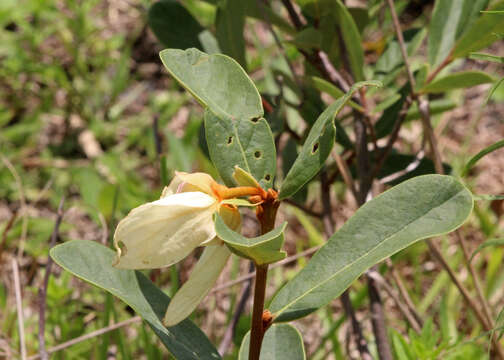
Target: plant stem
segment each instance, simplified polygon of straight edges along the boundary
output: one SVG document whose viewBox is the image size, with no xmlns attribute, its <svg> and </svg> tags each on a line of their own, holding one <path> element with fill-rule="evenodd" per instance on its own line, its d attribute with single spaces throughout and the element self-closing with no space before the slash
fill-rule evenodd
<svg viewBox="0 0 504 360">
<path fill-rule="evenodd" d="M 254 298 L 251 329 L 249 353 L 249 360 L 259 360 L 262 342 L 266 330 L 269 325 L 263 322 L 263 314 L 265 298 L 267 274 L 268 270 L 268 265 L 259 265 L 255 264 L 256 268 L 256 272 L 254 292 Z M 277 198 L 277 193 L 270 188 L 264 200 L 264 202 L 256 207 L 256 215 L 261 227 L 261 234 L 265 234 L 274 229 L 277 211 L 280 204 Z"/>
<path fill-rule="evenodd" d="M 266 282 L 267 277 L 268 265 L 264 265 L 260 266 L 256 266 L 256 273 L 254 293 L 254 300 L 252 318 L 249 353 L 249 360 L 259 360 L 262 342 L 265 331 L 262 318 L 265 298 Z"/>
</svg>

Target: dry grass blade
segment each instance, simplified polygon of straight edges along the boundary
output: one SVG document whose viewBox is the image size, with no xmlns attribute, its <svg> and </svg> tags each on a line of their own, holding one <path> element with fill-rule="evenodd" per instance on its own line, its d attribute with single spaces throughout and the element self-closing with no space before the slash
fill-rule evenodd
<svg viewBox="0 0 504 360">
<path fill-rule="evenodd" d="M 24 328 L 24 321 L 22 303 L 22 298 L 20 282 L 19 271 L 17 260 L 14 257 L 12 260 L 12 266 L 15 292 L 18 323 L 19 336 L 20 346 L 21 359 L 24 360 L 26 359 L 26 348 Z"/>
</svg>

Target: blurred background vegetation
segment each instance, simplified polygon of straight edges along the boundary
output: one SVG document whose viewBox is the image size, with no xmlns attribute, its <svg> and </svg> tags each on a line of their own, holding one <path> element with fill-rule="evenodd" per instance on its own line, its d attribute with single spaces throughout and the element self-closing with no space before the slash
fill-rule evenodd
<svg viewBox="0 0 504 360">
<path fill-rule="evenodd" d="M 19 333 L 10 258 L 16 258 L 20 269 L 26 346 L 29 355 L 36 355 L 38 347 L 38 291 L 42 282 L 58 205 L 63 197 L 65 210 L 59 240 L 86 239 L 109 244 L 116 224 L 133 207 L 158 198 L 162 188 L 158 154 L 163 154 L 168 172 L 200 170 L 217 175 L 200 144 L 202 109 L 164 72 L 157 53 L 163 48 L 146 23 L 151 0 L 1 0 L 0 7 L 0 358 L 19 358 Z M 411 334 L 405 341 L 406 328 L 393 303 L 385 300 L 394 334 L 393 342 L 408 342 L 420 359 L 437 358 L 438 351 L 457 345 L 453 358 L 474 359 L 486 357 L 486 339 L 469 340 L 481 331 L 471 317 L 461 316 L 463 304 L 457 291 L 426 252 L 426 244 L 420 243 L 396 255 L 394 262 L 420 312 L 428 321 L 421 335 Z M 93 331 L 133 317 L 132 311 L 118 300 L 54 267 L 47 291 L 46 347 L 50 348 Z M 436 116 L 436 131 L 447 160 L 454 168 L 460 168 L 470 155 L 501 138 L 504 133 L 504 85 L 496 89 L 487 106 L 483 106 L 490 85 L 451 92 L 444 101 L 446 112 Z M 150 330 L 139 322 L 75 344 L 53 354 L 53 359 L 154 359 L 168 357 Z M 296 66 L 304 61 L 295 44 L 284 42 L 285 50 L 280 50 L 265 25 L 258 20 L 248 18 L 245 29 L 248 71 L 262 93 L 277 96 L 280 90 L 273 74 L 289 72 L 281 52 Z M 331 308 L 321 310 L 296 325 L 304 330 L 309 359 L 345 358 L 345 334 L 349 331 L 339 304 L 335 302 Z M 221 340 L 241 288 L 236 285 L 211 294 L 194 317 L 215 344 Z M 284 205 L 280 215 L 292 224 L 285 249 L 291 254 L 322 244 L 324 237 L 320 221 L 309 217 L 296 207 Z M 479 203 L 465 235 L 477 243 L 503 233 L 503 202 L 497 201 Z M 503 304 L 504 274 L 501 270 L 504 248 L 485 249 L 477 264 L 486 277 L 486 295 L 499 310 Z M 481 161 L 469 184 L 475 193 L 496 194 L 503 192 L 504 158 L 496 153 Z M 398 1 L 402 20 L 408 25 L 424 26 L 430 17 L 433 1 Z M 366 60 L 373 63 L 383 52 L 386 36 L 378 26 L 371 26 L 365 36 Z M 194 0 L 185 0 L 184 5 L 205 27 L 214 24 L 215 5 Z M 336 211 L 339 226 L 352 214 L 356 206 L 340 184 L 334 190 L 340 201 Z M 287 267 L 275 269 L 270 276 L 273 290 L 307 261 L 301 258 Z M 503 75 L 502 66 L 465 59 L 455 65 Z M 420 123 L 409 125 L 403 136 L 403 147 L 411 149 L 418 148 Z M 235 259 L 219 282 L 224 283 L 247 271 L 248 266 Z M 352 301 L 357 309 L 366 307 L 365 283 L 355 283 Z M 150 273 L 150 278 L 169 292 L 170 272 L 157 270 Z M 462 251 L 445 241 L 445 251 L 454 267 L 462 263 Z M 246 310 L 239 322 L 234 341 L 238 347 L 250 321 Z M 277 138 L 287 163 L 295 151 L 295 145 Z M 299 114 L 289 107 L 282 107 L 283 114 L 295 125 Z M 317 210 L 318 187 L 311 185 L 307 197 Z M 181 281 L 185 279 L 195 257 L 181 265 Z M 296 102 L 296 94 L 285 85 L 286 98 Z M 493 53 L 503 53 L 504 45 L 496 42 L 491 49 Z M 377 16 L 375 22 L 391 21 Z"/>
</svg>

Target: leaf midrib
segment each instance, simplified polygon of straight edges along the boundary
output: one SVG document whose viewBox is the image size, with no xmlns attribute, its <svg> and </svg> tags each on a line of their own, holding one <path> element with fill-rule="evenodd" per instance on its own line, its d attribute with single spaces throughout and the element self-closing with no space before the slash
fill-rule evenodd
<svg viewBox="0 0 504 360">
<path fill-rule="evenodd" d="M 302 295 L 296 298 L 283 307 L 273 314 L 274 317 L 277 317 L 284 312 L 293 304 L 294 304 L 318 288 L 330 281 L 342 272 L 364 258 L 370 253 L 375 250 L 379 248 L 390 239 L 402 231 L 407 227 L 419 219 L 423 217 L 432 211 L 442 206 L 447 202 L 451 200 L 457 196 L 466 189 L 462 189 L 456 193 L 452 196 L 437 206 L 431 209 L 420 216 L 404 225 L 402 228 L 386 238 L 381 242 L 365 253 L 350 263 L 346 265 L 331 276 L 316 286 L 303 293 Z M 433 234 L 423 237 L 419 237 L 416 241 L 429 237 L 435 236 L 439 234 Z M 379 262 L 385 258 L 382 258 Z"/>
</svg>

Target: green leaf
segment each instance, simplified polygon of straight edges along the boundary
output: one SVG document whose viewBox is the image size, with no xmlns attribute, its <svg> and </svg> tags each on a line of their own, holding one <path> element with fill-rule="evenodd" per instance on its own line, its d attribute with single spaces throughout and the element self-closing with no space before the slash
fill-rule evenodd
<svg viewBox="0 0 504 360">
<path fill-rule="evenodd" d="M 261 349 L 260 360 L 269 360 L 273 359 L 278 360 L 305 360 L 306 356 L 302 338 L 298 330 L 290 324 L 273 324 L 265 333 Z M 248 332 L 244 338 L 240 347 L 238 360 L 249 360 L 250 332 Z"/>
<path fill-rule="evenodd" d="M 434 67 L 438 65 L 448 57 L 453 48 L 456 41 L 463 33 L 478 14 L 487 4 L 489 0 L 437 0 L 434 8 L 430 25 L 429 39 L 428 41 L 429 63 Z"/>
<path fill-rule="evenodd" d="M 279 227 L 261 236 L 253 238 L 247 238 L 232 230 L 225 224 L 220 215 L 215 214 L 215 229 L 218 237 L 224 241 L 231 251 L 237 255 L 254 261 L 256 265 L 270 264 L 285 258 L 286 254 L 284 251 L 280 251 L 284 241 L 284 233 L 287 223 L 285 222 Z"/>
<path fill-rule="evenodd" d="M 367 81 L 354 84 L 348 93 L 338 99 L 332 104 L 320 115 L 311 129 L 298 157 L 284 180 L 280 189 L 279 199 L 284 199 L 293 195 L 306 183 L 317 174 L 332 150 L 334 144 L 335 134 L 335 128 L 334 119 L 356 91 L 365 86 L 381 86 L 381 82 L 371 81 Z"/>
<path fill-rule="evenodd" d="M 353 18 L 344 4 L 340 0 L 336 0 L 336 12 L 340 29 L 341 29 L 341 35 L 344 41 L 351 70 L 353 75 L 354 81 L 362 81 L 365 79 L 364 74 L 364 51 L 363 51 L 361 38 L 359 30 Z"/>
<path fill-rule="evenodd" d="M 345 95 L 345 93 L 333 84 L 331 82 L 316 76 L 310 78 L 314 87 L 318 90 L 326 93 L 331 96 L 335 99 L 337 99 Z M 347 103 L 353 108 L 359 111 L 364 112 L 364 108 L 358 104 L 351 100 Z"/>
<path fill-rule="evenodd" d="M 504 22 L 500 14 L 484 12 L 473 24 L 457 42 L 453 51 L 453 58 L 463 57 L 472 52 L 485 48 L 501 38 L 504 31 Z M 504 1 L 501 0 L 492 5 L 489 10 L 491 11 L 500 10 L 504 10 Z"/>
<path fill-rule="evenodd" d="M 230 56 L 236 60 L 243 68 L 246 68 L 245 46 L 245 42 L 243 34 L 245 22 L 245 11 L 243 1 L 227 0 L 219 2 L 217 10 L 215 25 L 216 27 L 216 35 L 220 48 L 225 54 Z"/>
<path fill-rule="evenodd" d="M 170 299 L 139 271 L 118 269 L 111 267 L 115 257 L 115 252 L 100 244 L 92 241 L 74 240 L 52 248 L 50 254 L 54 261 L 66 270 L 78 277 L 109 292 L 126 303 L 146 321 L 170 352 L 178 359 L 206 359 L 211 360 L 220 359 L 219 354 L 202 331 L 188 319 L 173 327 L 165 328 L 161 322 L 164 315 Z"/>
<path fill-rule="evenodd" d="M 496 56 L 491 54 L 474 52 L 469 54 L 471 59 L 480 60 L 504 64 L 504 57 L 502 56 Z"/>
<path fill-rule="evenodd" d="M 263 112 L 261 98 L 255 86 L 245 72 L 236 61 L 224 55 L 208 55 L 196 49 L 189 49 L 185 51 L 173 49 L 166 49 L 159 54 L 165 66 L 173 77 L 185 88 L 194 95 L 199 102 L 206 107 L 205 116 L 205 133 L 210 156 L 225 183 L 230 186 L 235 185 L 232 174 L 236 165 L 248 172 L 266 189 L 272 186 L 276 168 L 276 155 L 273 137 L 267 121 L 262 118 Z"/>
<path fill-rule="evenodd" d="M 462 172 L 461 176 L 466 176 L 470 169 L 482 158 L 488 154 L 501 148 L 504 147 L 504 140 L 501 140 L 491 145 L 477 153 L 476 155 L 471 158 L 464 168 Z"/>
<path fill-rule="evenodd" d="M 504 245 L 504 238 L 500 238 L 498 239 L 491 239 L 487 240 L 478 246 L 474 251 L 471 256 L 469 260 L 470 263 L 477 254 L 478 253 L 485 248 L 489 247 L 502 246 Z"/>
<path fill-rule="evenodd" d="M 404 182 L 378 196 L 361 207 L 328 241 L 313 257 L 306 266 L 293 279 L 280 289 L 272 301 L 270 309 L 277 321 L 287 321 L 303 317 L 323 306 L 339 295 L 368 268 L 419 240 L 447 233 L 457 228 L 465 222 L 473 208 L 473 196 L 462 184 L 452 177 L 440 175 L 425 175 Z"/>
<path fill-rule="evenodd" d="M 307 28 L 302 30 L 298 32 L 294 38 L 288 42 L 300 49 L 308 51 L 312 51 L 314 49 L 318 49 L 321 47 L 322 39 L 322 35 L 320 31 L 312 27 Z"/>
<path fill-rule="evenodd" d="M 479 71 L 465 71 L 447 75 L 432 82 L 428 84 L 421 89 L 421 92 L 428 93 L 440 93 L 460 88 L 466 88 L 486 83 L 491 83 L 495 80 L 491 76 L 483 72 Z"/>
<path fill-rule="evenodd" d="M 234 166 L 234 171 L 232 176 L 238 186 L 244 186 L 259 187 L 260 185 L 254 177 L 249 173 L 244 170 L 238 166 Z"/>
<path fill-rule="evenodd" d="M 236 165 L 252 175 L 265 190 L 272 187 L 276 169 L 276 151 L 273 137 L 267 121 L 263 118 L 247 120 L 233 120 L 226 116 L 217 116 L 212 110 L 207 108 L 204 117 L 206 137 L 211 159 L 225 183 L 229 186 L 235 186 L 235 180 L 233 174 Z"/>
<path fill-rule="evenodd" d="M 211 108 L 213 112 L 219 115 L 223 114 L 234 119 L 249 119 L 261 117 L 263 113 L 261 98 L 255 86 L 246 73 L 235 60 L 227 56 L 219 54 L 209 55 L 196 49 L 181 50 L 177 49 L 167 49 L 160 52 L 161 59 L 170 74 L 204 106 Z"/>
<path fill-rule="evenodd" d="M 175 0 L 161 0 L 153 4 L 150 8 L 148 14 L 148 23 L 153 32 L 163 45 L 172 48 L 184 49 L 193 47 L 201 49 L 202 47 L 199 36 L 204 29 L 194 17 L 189 12 L 185 7 Z"/>
</svg>

